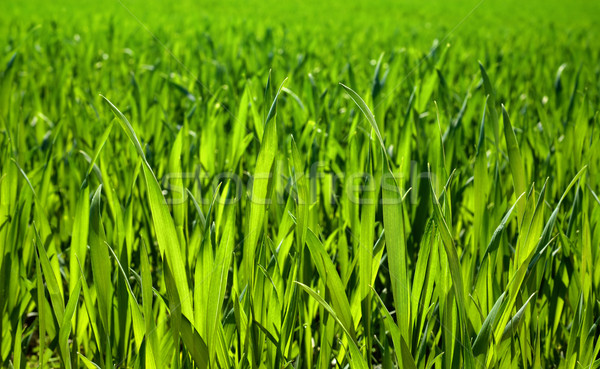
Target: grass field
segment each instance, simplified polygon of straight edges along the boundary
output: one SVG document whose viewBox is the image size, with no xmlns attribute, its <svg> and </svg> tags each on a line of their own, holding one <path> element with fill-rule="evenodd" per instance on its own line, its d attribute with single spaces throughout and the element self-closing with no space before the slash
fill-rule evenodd
<svg viewBox="0 0 600 369">
<path fill-rule="evenodd" d="M 0 368 L 401 368 L 536 368 L 599 369 L 600 357 L 600 3 L 580 0 L 571 2 L 498 0 L 416 1 L 208 1 L 108 0 L 101 2 L 65 0 L 55 4 L 32 0 L 3 4 L 0 29 Z"/>
</svg>

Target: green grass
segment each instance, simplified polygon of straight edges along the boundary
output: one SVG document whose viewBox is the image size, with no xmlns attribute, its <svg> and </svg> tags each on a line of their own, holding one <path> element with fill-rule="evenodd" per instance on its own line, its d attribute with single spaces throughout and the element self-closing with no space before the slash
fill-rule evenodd
<svg viewBox="0 0 600 369">
<path fill-rule="evenodd" d="M 85 368 L 471 368 L 600 368 L 600 132 L 599 5 L 581 0 L 570 4 L 514 1 L 392 2 L 239 2 L 67 2 L 57 6 L 35 1 L 8 4 L 0 19 L 0 367 Z"/>
</svg>

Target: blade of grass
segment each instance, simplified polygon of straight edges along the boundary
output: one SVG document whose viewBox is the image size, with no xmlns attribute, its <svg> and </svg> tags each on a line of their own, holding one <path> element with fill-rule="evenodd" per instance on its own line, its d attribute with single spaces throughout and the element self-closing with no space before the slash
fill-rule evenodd
<svg viewBox="0 0 600 369">
<path fill-rule="evenodd" d="M 147 195 L 151 210 L 154 225 L 159 246 L 161 250 L 161 255 L 166 255 L 167 261 L 172 269 L 176 287 L 182 307 L 181 312 L 193 323 L 193 311 L 191 302 L 186 270 L 178 238 L 173 219 L 170 214 L 160 187 L 156 178 L 147 160 L 137 137 L 131 125 L 127 119 L 106 97 L 101 96 L 109 105 L 114 113 L 120 120 L 121 126 L 136 149 L 143 162 L 143 169 L 147 190 Z"/>
<path fill-rule="evenodd" d="M 526 182 L 523 162 L 517 141 L 507 112 L 503 104 L 502 106 L 504 128 L 504 132 L 507 148 L 508 149 L 509 163 L 511 169 L 515 191 L 515 197 L 520 198 L 526 191 Z M 525 201 L 517 201 L 518 220 L 520 226 L 525 212 L 526 205 Z"/>
</svg>

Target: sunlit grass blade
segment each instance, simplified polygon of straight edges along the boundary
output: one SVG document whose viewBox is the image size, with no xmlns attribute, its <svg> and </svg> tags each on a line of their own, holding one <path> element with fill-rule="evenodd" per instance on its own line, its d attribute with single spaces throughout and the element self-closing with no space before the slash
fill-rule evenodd
<svg viewBox="0 0 600 369">
<path fill-rule="evenodd" d="M 154 173 L 150 167 L 137 137 L 131 125 L 127 119 L 109 100 L 102 96 L 109 105 L 117 117 L 120 118 L 121 125 L 142 159 L 144 164 L 143 168 L 147 191 L 148 199 L 152 214 L 153 221 L 159 246 L 161 250 L 161 254 L 164 253 L 169 264 L 173 272 L 173 276 L 176 282 L 177 292 L 182 305 L 182 313 L 193 322 L 193 311 L 191 302 L 186 270 L 173 219 L 170 214 L 160 187 Z"/>
<path fill-rule="evenodd" d="M 356 340 L 356 335 L 349 302 L 345 293 L 345 289 L 333 263 L 326 252 L 321 242 L 313 232 L 309 229 L 307 235 L 307 245 L 314 263 L 321 277 L 324 281 L 329 291 L 332 302 L 332 309 L 336 312 L 336 316 L 347 331 L 352 340 Z"/>
<path fill-rule="evenodd" d="M 477 357 L 481 355 L 485 355 L 490 344 L 489 340 L 493 331 L 494 324 L 501 309 L 506 293 L 502 293 L 496 301 L 486 318 L 481 327 L 473 343 L 473 354 Z"/>
<path fill-rule="evenodd" d="M 331 315 L 342 328 L 349 337 L 349 344 L 351 359 L 351 367 L 359 369 L 366 369 L 367 365 L 361 355 L 357 344 L 352 336 L 351 332 L 348 326 L 346 326 L 336 313 L 334 309 L 317 293 L 309 287 L 301 283 L 296 281 L 295 283 L 298 285 L 312 297 Z"/>
<path fill-rule="evenodd" d="M 474 368 L 474 363 L 473 354 L 471 350 L 471 345 L 468 338 L 465 292 L 461 271 L 460 262 L 454 241 L 448 225 L 444 216 L 437 196 L 433 187 L 433 183 L 430 181 L 435 220 L 436 220 L 448 262 L 451 277 L 453 284 L 453 289 L 456 296 L 457 304 L 460 320 L 461 333 L 463 344 L 463 365 L 468 368 Z"/>
<path fill-rule="evenodd" d="M 500 244 L 500 240 L 504 230 L 505 229 L 513 211 L 519 202 L 519 200 L 526 194 L 524 193 L 519 196 L 515 202 L 511 207 L 506 213 L 502 220 L 495 230 L 485 251 L 483 255 L 482 260 L 489 254 L 496 250 Z"/>
<path fill-rule="evenodd" d="M 410 288 L 407 277 L 406 245 L 402 204 L 403 197 L 390 167 L 390 163 L 382 136 L 374 116 L 362 98 L 350 88 L 341 84 L 348 94 L 364 114 L 377 135 L 386 163 L 383 167 L 382 185 L 382 197 L 384 229 L 386 229 L 386 245 L 388 258 L 390 265 L 390 273 L 392 289 L 399 325 L 405 340 L 410 340 L 411 323 L 410 306 Z"/>
<path fill-rule="evenodd" d="M 526 180 L 523 166 L 523 162 L 517 141 L 508 114 L 502 104 L 504 132 L 507 148 L 508 149 L 509 163 L 511 169 L 515 192 L 515 197 L 520 198 L 526 191 Z M 519 224 L 522 222 L 525 211 L 526 202 L 517 200 L 518 220 Z"/>
<path fill-rule="evenodd" d="M 79 280 L 72 291 L 67 305 L 65 310 L 65 314 L 59 330 L 59 334 L 58 341 L 59 345 L 62 355 L 64 364 L 66 368 L 72 368 L 71 357 L 68 340 L 71 332 L 71 320 L 75 313 L 79 300 L 81 288 L 81 281 Z"/>
<path fill-rule="evenodd" d="M 531 300 L 535 296 L 534 292 L 527 300 L 519 310 L 511 319 L 504 329 L 501 339 L 501 341 L 509 338 L 514 336 L 517 329 L 519 325 L 523 318 L 523 315 L 527 306 Z"/>
<path fill-rule="evenodd" d="M 105 334 L 110 337 L 111 328 L 112 300 L 112 280 L 109 254 L 108 249 L 105 243 L 106 238 L 104 229 L 101 218 L 101 214 L 100 203 L 102 186 L 99 186 L 94 194 L 90 208 L 90 231 L 89 235 L 90 255 L 91 260 L 94 284 L 97 294 L 98 300 L 99 314 Z"/>
<path fill-rule="evenodd" d="M 162 365 L 160 357 L 156 327 L 154 320 L 153 307 L 153 301 L 152 280 L 148 255 L 145 244 L 142 244 L 140 248 L 141 260 L 142 294 L 142 302 L 144 313 L 144 318 L 146 325 L 146 342 L 150 343 L 146 347 L 146 357 L 145 359 L 146 367 L 151 368 L 160 368 Z"/>
<path fill-rule="evenodd" d="M 493 87 L 489 77 L 483 65 L 479 61 L 479 66 L 483 81 L 484 88 L 487 95 L 488 95 L 487 99 L 489 100 L 489 108 L 491 117 L 492 125 L 494 136 L 494 140 L 496 148 L 498 148 L 499 142 L 499 121 L 498 114 L 496 108 L 497 98 L 495 89 Z"/>
<path fill-rule="evenodd" d="M 273 163 L 278 149 L 277 134 L 277 126 L 274 118 L 276 110 L 277 101 L 282 88 L 285 82 L 284 79 L 274 99 L 268 114 L 265 119 L 264 132 L 259 153 L 257 158 L 252 185 L 247 236 L 244 243 L 244 265 L 250 281 L 254 280 L 254 261 L 256 249 L 262 231 L 265 214 L 265 208 L 268 201 L 267 197 L 269 181 L 271 182 L 271 172 Z"/>
</svg>

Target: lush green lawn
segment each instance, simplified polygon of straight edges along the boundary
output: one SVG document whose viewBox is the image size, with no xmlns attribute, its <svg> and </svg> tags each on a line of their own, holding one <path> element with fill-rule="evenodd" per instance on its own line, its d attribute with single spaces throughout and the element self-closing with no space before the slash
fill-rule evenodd
<svg viewBox="0 0 600 369">
<path fill-rule="evenodd" d="M 0 22 L 0 367 L 275 368 L 600 368 L 600 147 L 600 3 L 498 0 L 435 2 L 375 0 L 265 2 L 120 0 L 49 3 L 33 0 L 4 4 Z"/>
</svg>

